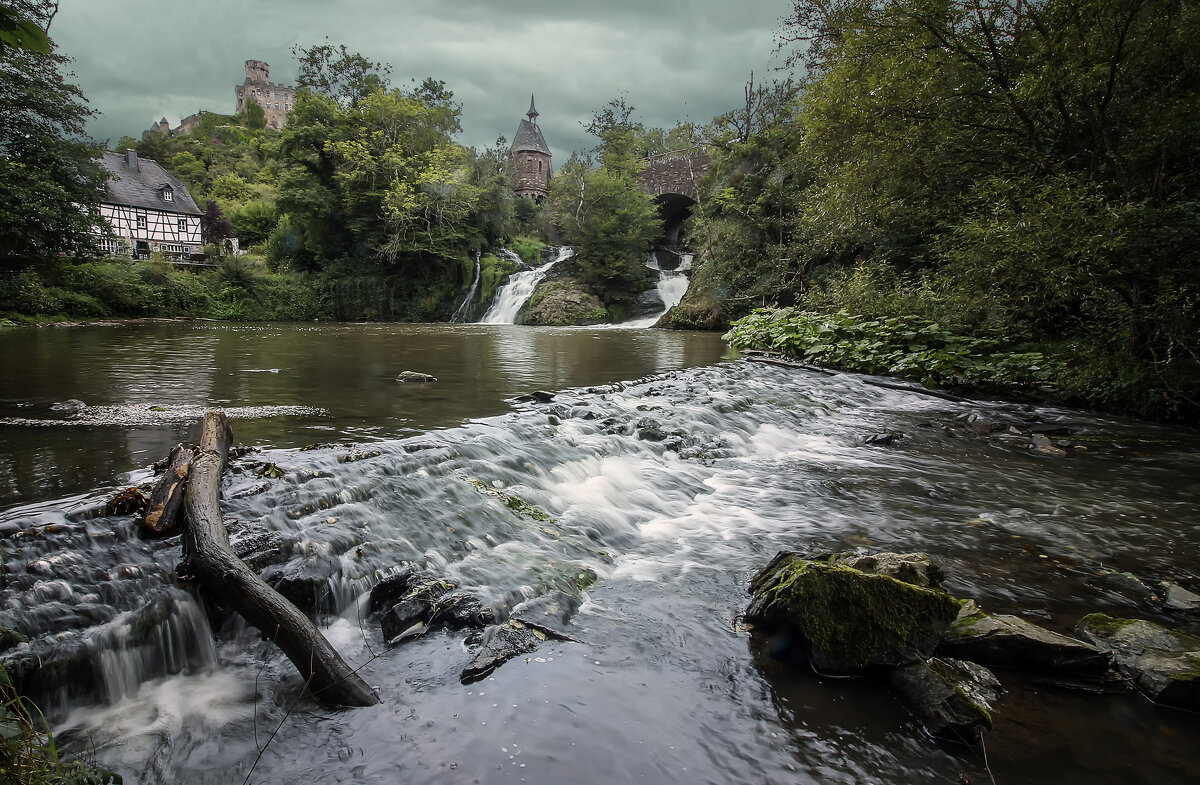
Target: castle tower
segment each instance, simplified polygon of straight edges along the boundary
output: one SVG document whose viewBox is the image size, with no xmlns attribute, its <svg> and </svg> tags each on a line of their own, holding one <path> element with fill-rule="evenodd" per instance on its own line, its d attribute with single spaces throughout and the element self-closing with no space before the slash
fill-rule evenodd
<svg viewBox="0 0 1200 785">
<path fill-rule="evenodd" d="M 286 123 L 287 116 L 295 102 L 295 89 L 289 86 L 277 85 L 270 81 L 269 64 L 263 61 L 247 60 L 245 64 L 245 81 L 243 85 L 235 86 L 236 111 L 240 113 L 245 110 L 247 103 L 252 99 L 262 107 L 265 113 L 267 127 L 278 130 Z"/>
<path fill-rule="evenodd" d="M 531 104 L 525 120 L 520 121 L 511 150 L 512 174 L 513 188 L 516 195 L 531 198 L 540 201 L 548 195 L 551 172 L 551 153 L 536 122 L 538 114 L 531 94 Z"/>
</svg>

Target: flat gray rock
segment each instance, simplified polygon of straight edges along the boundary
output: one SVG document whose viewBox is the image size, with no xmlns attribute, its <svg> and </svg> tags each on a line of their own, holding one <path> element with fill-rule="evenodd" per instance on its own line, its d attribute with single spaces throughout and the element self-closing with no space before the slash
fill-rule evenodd
<svg viewBox="0 0 1200 785">
<path fill-rule="evenodd" d="M 1014 616 L 977 613 L 959 619 L 950 629 L 936 649 L 938 654 L 995 667 L 1010 667 L 1053 672 L 1098 676 L 1105 674 L 1111 666 L 1111 655 L 1086 642 L 1050 631 Z"/>
</svg>

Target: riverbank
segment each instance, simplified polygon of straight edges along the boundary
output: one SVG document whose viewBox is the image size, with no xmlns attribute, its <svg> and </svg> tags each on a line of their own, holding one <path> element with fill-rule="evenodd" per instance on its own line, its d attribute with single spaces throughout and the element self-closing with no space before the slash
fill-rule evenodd
<svg viewBox="0 0 1200 785">
<path fill-rule="evenodd" d="M 953 332 L 932 319 L 910 314 L 868 317 L 841 311 L 806 310 L 798 308 L 761 308 L 732 323 L 725 338 L 734 348 L 772 351 L 801 362 L 844 371 L 906 378 L 966 398 L 986 398 L 1063 405 L 1194 426 L 1200 417 L 1200 402 L 1171 387 L 1168 380 L 1150 375 L 1151 369 L 1118 368 L 1105 360 L 1100 347 L 1076 341 L 1038 342 L 1004 334 L 966 335 Z"/>
</svg>

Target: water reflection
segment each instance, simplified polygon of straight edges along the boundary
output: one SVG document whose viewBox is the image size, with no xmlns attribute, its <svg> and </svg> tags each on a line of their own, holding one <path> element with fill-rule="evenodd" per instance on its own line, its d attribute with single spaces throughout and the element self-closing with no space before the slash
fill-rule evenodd
<svg viewBox="0 0 1200 785">
<path fill-rule="evenodd" d="M 717 334 L 518 327 L 506 325 L 255 324 L 203 323 L 0 330 L 0 417 L 45 418 L 64 416 L 50 412 L 53 403 L 75 398 L 93 406 L 148 402 L 158 405 L 247 406 L 289 405 L 321 407 L 329 415 L 239 421 L 237 436 L 242 443 L 286 447 L 341 440 L 377 440 L 460 424 L 466 420 L 505 412 L 507 399 L 536 388 L 555 389 L 608 383 L 718 361 L 727 351 Z M 0 424 L 0 507 L 117 482 L 121 474 L 159 459 L 175 443 L 196 438 L 190 427 L 29 427 Z M 398 384 L 394 378 L 405 369 L 436 375 L 437 384 Z"/>
</svg>

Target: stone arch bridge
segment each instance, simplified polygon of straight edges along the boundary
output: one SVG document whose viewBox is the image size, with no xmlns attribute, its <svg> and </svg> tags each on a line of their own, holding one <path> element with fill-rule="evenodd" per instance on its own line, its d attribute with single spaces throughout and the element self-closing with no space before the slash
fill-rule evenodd
<svg viewBox="0 0 1200 785">
<path fill-rule="evenodd" d="M 691 214 L 692 208 L 699 200 L 699 182 L 710 166 L 711 158 L 705 147 L 698 146 L 692 148 L 660 154 L 648 157 L 640 181 L 643 190 L 654 197 L 664 224 L 664 235 L 659 244 L 668 249 L 674 249 L 678 243 L 680 227 Z"/>
</svg>

